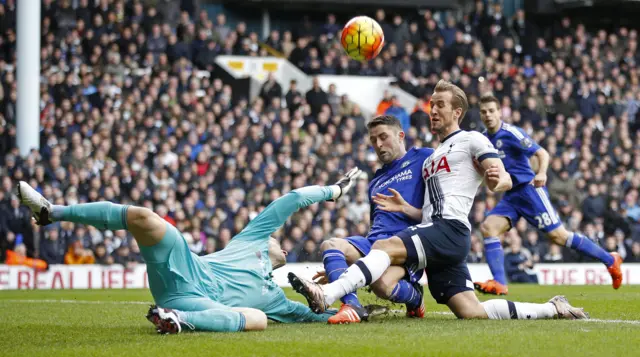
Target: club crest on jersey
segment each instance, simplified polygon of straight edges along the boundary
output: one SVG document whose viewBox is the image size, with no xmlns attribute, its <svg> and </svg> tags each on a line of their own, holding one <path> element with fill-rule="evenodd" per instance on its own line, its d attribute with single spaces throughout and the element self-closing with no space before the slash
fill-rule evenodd
<svg viewBox="0 0 640 357">
<path fill-rule="evenodd" d="M 401 166 L 401 168 L 403 168 L 407 167 L 410 163 L 410 161 L 405 161 Z"/>
<path fill-rule="evenodd" d="M 426 179 L 441 171 L 451 172 L 446 156 L 441 156 L 436 165 L 436 160 L 431 161 L 431 163 L 426 163 L 423 169 L 423 178 Z"/>
<path fill-rule="evenodd" d="M 503 144 L 501 140 L 497 140 L 496 143 L 496 148 L 499 148 L 497 149 L 501 148 Z"/>
</svg>

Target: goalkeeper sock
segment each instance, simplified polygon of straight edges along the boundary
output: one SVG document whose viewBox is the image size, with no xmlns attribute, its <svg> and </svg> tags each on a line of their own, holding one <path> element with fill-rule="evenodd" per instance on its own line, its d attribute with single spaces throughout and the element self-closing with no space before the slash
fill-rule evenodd
<svg viewBox="0 0 640 357">
<path fill-rule="evenodd" d="M 125 205 L 115 204 L 106 201 L 101 202 L 81 204 L 66 206 L 55 205 L 52 207 L 51 218 L 52 221 L 65 221 L 90 225 L 100 229 L 120 230 L 127 229 L 127 211 L 129 206 Z"/>
<path fill-rule="evenodd" d="M 207 309 L 209 310 L 197 311 L 180 311 L 174 310 L 178 317 L 182 326 L 191 330 L 200 331 L 225 332 L 231 332 L 242 331 L 245 329 L 246 319 L 243 314 L 229 310 L 221 309 Z"/>
<path fill-rule="evenodd" d="M 342 251 L 335 249 L 328 249 L 323 254 L 323 262 L 327 278 L 331 283 L 339 279 L 340 276 L 347 270 L 348 266 L 345 255 Z M 355 292 L 343 296 L 340 300 L 344 303 L 354 306 L 362 307 Z"/>
</svg>

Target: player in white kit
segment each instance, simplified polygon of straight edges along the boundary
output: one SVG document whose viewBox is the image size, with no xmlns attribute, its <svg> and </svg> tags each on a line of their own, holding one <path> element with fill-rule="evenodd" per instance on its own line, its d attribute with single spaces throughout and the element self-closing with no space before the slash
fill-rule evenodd
<svg viewBox="0 0 640 357">
<path fill-rule="evenodd" d="M 491 300 L 480 303 L 474 292 L 474 288 L 466 263 L 466 258 L 470 248 L 470 225 L 468 218 L 476 193 L 484 178 L 478 171 L 483 171 L 487 187 L 494 192 L 504 192 L 511 188 L 512 182 L 491 142 L 481 133 L 460 130 L 459 125 L 468 108 L 468 102 L 464 91 L 451 83 L 440 80 L 431 99 L 431 130 L 437 134 L 441 143 L 423 165 L 422 176 L 426 185 L 423 209 L 410 206 L 396 191 L 390 196 L 379 194 L 372 198 L 380 209 L 395 212 L 401 212 L 422 223 L 407 229 L 388 239 L 376 241 L 369 254 L 348 268 L 338 280 L 323 286 L 289 273 L 289 280 L 295 290 L 305 296 L 312 310 L 318 314 L 343 296 L 380 279 L 391 265 L 404 267 L 413 272 L 425 269 L 431 294 L 438 303 L 447 305 L 458 318 L 515 319 L 565 318 L 572 319 L 589 318 L 582 309 L 572 307 L 564 297 L 557 296 L 543 304 L 517 303 L 505 300 Z"/>
</svg>

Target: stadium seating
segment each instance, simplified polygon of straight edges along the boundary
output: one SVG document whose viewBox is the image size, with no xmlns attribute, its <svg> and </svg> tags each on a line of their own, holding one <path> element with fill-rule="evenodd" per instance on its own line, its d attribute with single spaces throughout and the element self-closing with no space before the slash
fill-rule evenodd
<svg viewBox="0 0 640 357">
<path fill-rule="evenodd" d="M 625 257 L 625 261 L 640 262 L 640 136 L 640 93 L 638 69 L 637 31 L 625 28 L 591 31 L 567 18 L 543 32 L 519 10 L 512 19 L 502 15 L 499 7 L 477 8 L 459 22 L 442 14 L 429 11 L 404 18 L 377 13 L 388 43 L 379 57 L 366 65 L 346 60 L 335 40 L 336 25 L 330 23 L 305 37 L 294 38 L 295 30 L 274 31 L 265 40 L 239 23 L 234 29 L 226 25 L 223 14 L 210 17 L 208 12 L 180 12 L 173 6 L 149 6 L 143 1 L 106 0 L 93 7 L 93 1 L 44 1 L 42 11 L 41 148 L 23 159 L 16 150 L 15 0 L 0 1 L 0 235 L 0 263 L 8 250 L 26 250 L 26 256 L 45 260 L 49 264 L 79 261 L 72 256 L 93 256 L 96 264 L 134 265 L 141 262 L 137 244 L 123 231 L 110 232 L 69 224 L 57 224 L 44 228 L 32 224 L 27 208 L 19 206 L 14 190 L 16 180 L 28 181 L 54 203 L 67 204 L 105 200 L 149 207 L 180 229 L 196 254 L 206 254 L 223 248 L 248 221 L 282 193 L 304 185 L 333 183 L 343 168 L 356 164 L 371 177 L 379 164 L 367 144 L 365 124 L 368 119 L 353 103 L 328 87 L 302 91 L 285 83 L 265 81 L 254 99 L 248 90 L 220 76 L 216 58 L 223 55 L 261 57 L 281 54 L 311 78 L 316 75 L 391 76 L 398 79 L 394 86 L 417 99 L 415 106 L 394 108 L 411 121 L 407 145 L 432 146 L 436 144 L 429 130 L 427 99 L 439 77 L 451 80 L 465 89 L 472 105 L 464 124 L 465 129 L 482 130 L 477 103 L 480 95 L 492 91 L 502 102 L 503 115 L 522 127 L 553 156 L 549 171 L 549 190 L 565 224 Z M 291 262 L 319 261 L 318 247 L 324 239 L 366 234 L 368 227 L 367 181 L 362 180 L 352 196 L 340 202 L 320 204 L 299 212 L 274 236 L 281 240 Z M 539 262 L 586 261 L 568 251 L 547 245 L 546 240 L 521 221 L 514 228 L 525 246 Z M 470 218 L 475 228 L 498 199 L 489 192 L 481 189 Z M 482 261 L 482 238 L 475 232 L 470 261 Z M 377 109 L 392 106 L 391 94 L 379 93 L 382 98 Z"/>
</svg>

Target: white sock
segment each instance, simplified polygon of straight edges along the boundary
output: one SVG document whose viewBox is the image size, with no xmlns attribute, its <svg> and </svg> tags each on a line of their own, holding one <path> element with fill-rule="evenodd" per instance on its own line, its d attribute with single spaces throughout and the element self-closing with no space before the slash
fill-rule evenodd
<svg viewBox="0 0 640 357">
<path fill-rule="evenodd" d="M 323 286 L 323 290 L 325 297 L 325 301 L 329 306 L 345 295 L 355 291 L 360 288 L 377 281 L 390 266 L 390 258 L 388 254 L 381 250 L 372 250 L 368 255 L 362 258 L 352 265 L 341 275 L 339 279 L 330 284 Z"/>
<path fill-rule="evenodd" d="M 554 318 L 557 313 L 555 306 L 550 303 L 537 304 L 531 303 L 512 302 L 507 300 L 496 299 L 483 302 L 482 304 L 489 319 L 499 320 L 506 319 L 547 319 Z M 511 308 L 509 307 L 510 303 L 512 304 Z"/>
</svg>

